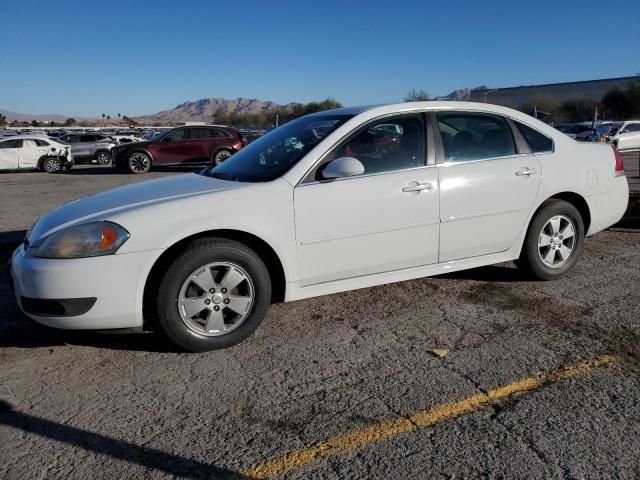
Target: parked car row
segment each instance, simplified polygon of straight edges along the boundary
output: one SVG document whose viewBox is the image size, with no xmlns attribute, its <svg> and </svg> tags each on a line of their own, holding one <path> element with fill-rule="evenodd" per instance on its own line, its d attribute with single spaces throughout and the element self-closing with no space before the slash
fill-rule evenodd
<svg viewBox="0 0 640 480">
<path fill-rule="evenodd" d="M 629 121 L 606 121 L 597 123 L 595 127 L 590 123 L 566 124 L 560 124 L 554 125 L 555 128 L 578 141 L 589 141 L 593 142 L 606 141 L 612 144 L 620 151 L 627 151 L 640 149 L 640 120 L 633 120 Z"/>
<path fill-rule="evenodd" d="M 112 165 L 120 170 L 136 174 L 146 173 L 156 166 L 177 166 L 218 165 L 245 146 L 247 142 L 246 137 L 234 128 L 220 125 L 204 125 L 202 126 L 187 126 L 170 129 L 154 129 L 146 131 L 143 138 L 139 131 L 98 131 L 92 130 L 78 131 L 48 132 L 41 130 L 26 132 L 10 131 L 13 135 L 5 138 L 0 136 L 0 141 L 9 140 L 5 147 L 11 146 L 16 149 L 31 148 L 31 139 L 37 137 L 39 142 L 51 142 L 64 147 L 40 153 L 40 157 L 33 160 L 18 162 L 18 158 L 29 158 L 33 156 L 30 152 L 5 154 L 7 160 L 0 163 L 0 169 L 7 170 L 26 168 L 38 168 L 55 173 L 70 168 L 75 163 L 85 163 L 96 162 L 102 165 Z M 46 157 L 51 169 L 44 168 L 41 160 Z M 252 131 L 252 136 L 259 136 Z"/>
</svg>

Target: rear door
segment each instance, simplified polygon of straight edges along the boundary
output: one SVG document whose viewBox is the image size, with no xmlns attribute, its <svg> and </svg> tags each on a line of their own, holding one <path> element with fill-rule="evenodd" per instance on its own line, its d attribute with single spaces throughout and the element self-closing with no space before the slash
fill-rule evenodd
<svg viewBox="0 0 640 480">
<path fill-rule="evenodd" d="M 215 152 L 219 143 L 219 140 L 216 129 L 209 127 L 193 127 L 191 130 L 191 135 L 190 146 L 193 152 L 194 158 L 193 162 L 210 162 L 213 152 Z"/>
<path fill-rule="evenodd" d="M 190 128 L 180 128 L 171 132 L 163 138 L 157 145 L 155 162 L 160 164 L 173 165 L 188 162 L 193 159 L 193 151 L 190 150 Z"/>
<path fill-rule="evenodd" d="M 40 157 L 46 155 L 46 149 L 43 149 L 43 147 L 38 146 L 37 141 L 33 139 L 23 139 L 23 147 L 19 151 L 19 168 L 26 168 L 24 169 L 36 168 Z"/>
<path fill-rule="evenodd" d="M 93 155 L 94 144 L 96 141 L 96 136 L 92 134 L 88 134 L 84 135 L 79 135 L 79 142 L 74 145 L 74 156 L 83 157 L 88 157 Z"/>
<path fill-rule="evenodd" d="M 541 178 L 541 172 L 539 162 L 522 137 L 505 118 L 496 115 L 453 111 L 437 113 L 434 117 L 442 144 L 439 168 L 440 188 L 440 246 L 439 261 L 444 262 L 506 251 L 513 245 L 525 225 L 538 190 Z"/>
<path fill-rule="evenodd" d="M 19 168 L 19 151 L 22 146 L 23 139 L 13 139 L 9 140 L 0 141 L 0 170 L 11 170 Z"/>
</svg>

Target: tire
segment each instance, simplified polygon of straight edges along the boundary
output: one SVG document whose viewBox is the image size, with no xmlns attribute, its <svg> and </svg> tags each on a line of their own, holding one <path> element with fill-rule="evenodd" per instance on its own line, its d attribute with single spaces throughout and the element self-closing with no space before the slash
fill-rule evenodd
<svg viewBox="0 0 640 480">
<path fill-rule="evenodd" d="M 97 152 L 96 151 L 95 158 L 99 165 L 107 165 L 111 163 L 111 155 L 108 151 L 102 150 Z"/>
<path fill-rule="evenodd" d="M 562 200 L 553 199 L 545 202 L 533 218 L 530 224 L 520 257 L 516 263 L 522 270 L 535 278 L 542 280 L 554 280 L 563 276 L 573 268 L 583 251 L 585 231 L 582 217 L 578 210 L 571 204 Z"/>
<path fill-rule="evenodd" d="M 59 157 L 48 157 L 43 160 L 42 167 L 45 172 L 50 173 L 59 173 L 63 171 L 63 163 Z"/>
<path fill-rule="evenodd" d="M 163 333 L 173 342 L 188 351 L 199 352 L 225 348 L 238 344 L 252 334 L 263 320 L 271 301 L 271 281 L 265 264 L 255 252 L 243 244 L 232 240 L 215 238 L 206 238 L 194 241 L 176 258 L 163 275 L 157 294 L 157 305 L 158 323 Z"/>
<path fill-rule="evenodd" d="M 149 155 L 143 152 L 133 152 L 129 157 L 127 161 L 127 167 L 129 172 L 135 174 L 143 174 L 149 172 L 151 168 L 151 159 Z"/>
<path fill-rule="evenodd" d="M 212 157 L 212 162 L 214 166 L 218 166 L 226 160 L 231 157 L 232 153 L 231 151 L 225 149 L 221 149 L 216 152 Z"/>
</svg>

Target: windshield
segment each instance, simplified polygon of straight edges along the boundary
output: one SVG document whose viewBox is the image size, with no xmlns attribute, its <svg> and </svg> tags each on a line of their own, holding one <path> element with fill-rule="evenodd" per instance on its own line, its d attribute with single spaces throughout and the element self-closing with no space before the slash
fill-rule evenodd
<svg viewBox="0 0 640 480">
<path fill-rule="evenodd" d="M 256 140 L 235 154 L 219 166 L 207 168 L 201 173 L 207 176 L 229 180 L 244 182 L 264 182 L 273 180 L 281 176 L 300 160 L 316 145 L 324 138 L 352 117 L 351 115 L 312 115 L 291 121 Z"/>
</svg>

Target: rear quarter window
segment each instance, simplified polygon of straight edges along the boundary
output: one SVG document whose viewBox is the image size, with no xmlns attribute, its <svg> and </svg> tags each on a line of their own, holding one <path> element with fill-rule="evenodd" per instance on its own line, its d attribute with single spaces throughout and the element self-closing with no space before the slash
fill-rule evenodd
<svg viewBox="0 0 640 480">
<path fill-rule="evenodd" d="M 553 140 L 545 135 L 530 127 L 519 122 L 515 121 L 517 127 L 520 132 L 525 138 L 533 153 L 541 153 L 552 152 L 554 148 Z"/>
</svg>

